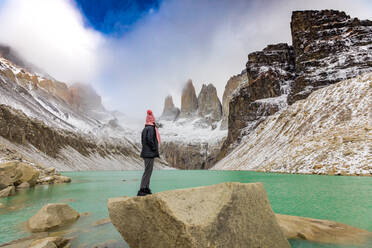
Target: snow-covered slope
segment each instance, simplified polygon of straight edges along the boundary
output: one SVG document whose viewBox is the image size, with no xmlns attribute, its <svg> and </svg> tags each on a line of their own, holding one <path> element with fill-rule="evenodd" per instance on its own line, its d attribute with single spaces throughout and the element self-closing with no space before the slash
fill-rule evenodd
<svg viewBox="0 0 372 248">
<path fill-rule="evenodd" d="M 99 100 L 98 107 L 86 109 L 79 107 L 79 100 L 83 100 L 79 94 L 85 94 L 84 89 L 71 89 L 64 83 L 59 82 L 48 76 L 44 76 L 39 73 L 29 71 L 0 56 L 0 103 L 10 107 L 10 109 L 3 107 L 2 123 L 9 123 L 10 127 L 6 130 L 2 130 L 1 134 L 3 137 L 0 141 L 3 144 L 27 157 L 43 164 L 47 167 L 52 166 L 60 170 L 107 170 L 130 169 L 142 169 L 143 163 L 139 155 L 140 150 L 138 146 L 139 135 L 137 130 L 129 126 L 130 120 L 124 115 L 117 111 L 113 112 L 105 110 Z M 48 148 L 43 150 L 43 146 L 38 147 L 33 135 L 40 136 L 40 142 L 44 142 L 57 147 L 66 146 L 59 150 L 58 156 L 47 152 Z M 18 130 L 26 135 L 26 142 L 15 143 L 14 135 L 10 134 Z M 49 142 L 45 136 L 43 129 L 47 129 L 49 133 L 55 133 L 59 138 L 58 142 L 54 140 Z M 11 124 L 6 120 L 22 120 L 22 124 L 27 126 L 18 126 L 19 123 Z M 71 136 L 69 140 L 71 145 L 58 144 L 65 141 L 64 136 Z M 77 148 L 85 148 L 89 150 L 88 155 Z M 162 161 L 158 166 L 163 167 L 166 163 Z M 40 123 L 46 124 L 45 128 Z M 15 109 L 21 112 L 11 110 Z M 23 112 L 27 117 L 23 116 Z"/>
<path fill-rule="evenodd" d="M 258 170 L 276 172 L 297 173 L 332 174 L 343 174 L 372 175 L 372 72 L 362 76 L 335 84 L 313 92 L 307 99 L 301 100 L 269 117 L 252 132 L 246 136 L 240 145 L 226 157 L 214 166 L 213 169 L 241 170 Z"/>
<path fill-rule="evenodd" d="M 213 130 L 210 124 L 205 123 L 204 118 L 181 118 L 174 121 L 167 121 L 163 120 L 160 122 L 162 126 L 159 128 L 159 132 L 162 136 L 162 140 L 166 142 L 185 143 L 202 143 L 206 142 L 212 144 L 219 143 L 225 138 L 227 134 L 227 130 L 220 130 L 221 121 L 217 122 Z"/>
<path fill-rule="evenodd" d="M 223 141 L 227 135 L 227 130 L 220 130 L 221 121 L 213 123 L 212 125 L 202 118 L 195 115 L 188 118 L 180 118 L 175 121 L 160 120 L 161 126 L 162 127 L 158 129 L 162 138 L 162 143 L 160 147 L 160 151 L 163 157 L 167 160 L 168 164 L 174 167 L 184 169 L 207 169 L 214 165 L 221 146 Z"/>
</svg>

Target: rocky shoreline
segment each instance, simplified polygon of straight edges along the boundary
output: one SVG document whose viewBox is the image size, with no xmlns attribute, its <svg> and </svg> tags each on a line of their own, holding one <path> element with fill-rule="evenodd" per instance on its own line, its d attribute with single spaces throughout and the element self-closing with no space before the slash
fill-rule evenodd
<svg viewBox="0 0 372 248">
<path fill-rule="evenodd" d="M 0 147 L 0 193 L 0 197 L 6 197 L 14 195 L 19 191 L 22 190 L 37 186 L 38 185 L 48 184 L 71 183 L 71 178 L 64 176 L 57 172 L 55 168 L 47 168 L 44 166 L 26 159 L 15 151 L 4 147 Z"/>
</svg>

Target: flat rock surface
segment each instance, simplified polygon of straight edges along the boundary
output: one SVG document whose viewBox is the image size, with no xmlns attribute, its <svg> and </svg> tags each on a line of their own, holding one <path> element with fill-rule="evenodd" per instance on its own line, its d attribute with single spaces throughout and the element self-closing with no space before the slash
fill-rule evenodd
<svg viewBox="0 0 372 248">
<path fill-rule="evenodd" d="M 289 239 L 302 239 L 315 242 L 334 244 L 357 245 L 364 245 L 372 241 L 372 233 L 367 231 L 344 224 L 332 221 L 326 220 L 314 219 L 302 217 L 277 214 L 276 213 L 276 217 L 281 228 L 285 236 Z"/>
</svg>

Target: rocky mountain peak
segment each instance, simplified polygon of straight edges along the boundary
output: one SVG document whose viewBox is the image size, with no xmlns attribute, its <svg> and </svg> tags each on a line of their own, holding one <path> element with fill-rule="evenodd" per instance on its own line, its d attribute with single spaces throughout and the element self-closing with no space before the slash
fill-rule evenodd
<svg viewBox="0 0 372 248">
<path fill-rule="evenodd" d="M 87 111 L 92 110 L 103 110 L 104 108 L 102 104 L 101 96 L 99 96 L 93 88 L 93 87 L 87 84 L 75 83 L 69 87 L 69 103 L 71 104 L 75 107 L 81 110 Z"/>
<path fill-rule="evenodd" d="M 222 108 L 221 103 L 217 95 L 217 91 L 213 84 L 210 84 L 206 85 L 204 83 L 198 97 L 198 112 L 199 116 L 206 118 L 208 121 L 212 121 L 212 122 L 221 120 L 222 116 Z"/>
<path fill-rule="evenodd" d="M 351 18 L 343 12 L 332 10 L 323 10 L 319 11 L 295 11 L 292 16 L 291 25 L 292 41 L 293 47 L 283 43 L 268 46 L 261 51 L 250 53 L 246 67 L 248 82 L 240 85 L 229 101 L 228 135 L 219 158 L 226 155 L 230 144 L 237 144 L 242 136 L 246 135 L 269 116 L 295 102 L 305 98 L 312 92 L 322 87 L 372 71 L 372 21 L 366 20 L 362 21 L 356 18 Z"/>
<path fill-rule="evenodd" d="M 173 104 L 173 99 L 171 95 L 169 95 L 165 98 L 163 112 L 160 118 L 160 119 L 164 120 L 168 120 L 173 121 L 177 118 L 180 113 L 180 112 L 179 108 L 175 107 L 174 102 Z"/>
<path fill-rule="evenodd" d="M 182 93 L 181 102 L 181 111 L 180 116 L 183 117 L 188 117 L 193 115 L 197 111 L 198 107 L 198 100 L 196 95 L 194 86 L 191 79 L 187 81 L 187 82 L 183 89 Z"/>
</svg>

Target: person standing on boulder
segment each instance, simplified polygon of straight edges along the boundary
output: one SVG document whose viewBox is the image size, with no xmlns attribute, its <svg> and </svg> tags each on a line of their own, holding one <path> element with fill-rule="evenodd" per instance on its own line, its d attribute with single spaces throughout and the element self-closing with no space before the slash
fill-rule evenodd
<svg viewBox="0 0 372 248">
<path fill-rule="evenodd" d="M 145 169 L 142 178 L 140 188 L 138 192 L 137 196 L 142 196 L 147 195 L 152 193 L 149 187 L 150 183 L 150 179 L 152 174 L 154 162 L 154 158 L 159 157 L 159 152 L 158 147 L 160 143 L 160 136 L 157 128 L 155 122 L 155 118 L 151 110 L 147 110 L 147 114 L 145 126 L 142 132 L 141 138 L 142 146 L 141 156 L 144 160 Z"/>
</svg>

